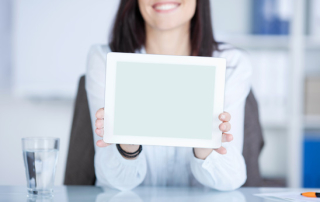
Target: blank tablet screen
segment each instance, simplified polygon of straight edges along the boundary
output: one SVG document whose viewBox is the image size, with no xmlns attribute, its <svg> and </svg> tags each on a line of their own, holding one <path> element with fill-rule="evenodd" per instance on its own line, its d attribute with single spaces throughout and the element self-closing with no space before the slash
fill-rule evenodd
<svg viewBox="0 0 320 202">
<path fill-rule="evenodd" d="M 217 67 L 209 66 L 171 64 L 162 64 L 127 62 L 118 62 L 116 68 L 114 127 L 114 135 L 138 136 L 159 137 L 188 138 L 203 139 L 212 139 L 214 91 L 215 73 Z"/>
</svg>

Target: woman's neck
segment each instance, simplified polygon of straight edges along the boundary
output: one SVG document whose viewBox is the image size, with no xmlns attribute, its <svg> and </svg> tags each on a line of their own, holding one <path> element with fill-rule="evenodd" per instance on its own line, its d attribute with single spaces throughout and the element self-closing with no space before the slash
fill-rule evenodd
<svg viewBox="0 0 320 202">
<path fill-rule="evenodd" d="M 177 28 L 169 30 L 157 30 L 147 25 L 146 26 L 146 40 L 145 49 L 148 54 L 154 54 L 177 55 L 190 55 L 191 50 L 190 33 L 190 24 L 188 23 L 185 25 L 183 25 Z"/>
</svg>

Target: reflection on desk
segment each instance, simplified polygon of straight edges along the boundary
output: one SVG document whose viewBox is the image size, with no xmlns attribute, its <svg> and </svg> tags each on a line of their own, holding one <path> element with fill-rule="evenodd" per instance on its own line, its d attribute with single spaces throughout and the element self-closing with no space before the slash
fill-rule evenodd
<svg viewBox="0 0 320 202">
<path fill-rule="evenodd" d="M 113 202 L 126 201 L 135 202 L 158 201 L 182 201 L 184 202 L 189 201 L 212 202 L 231 202 L 235 201 L 240 202 L 246 202 L 245 196 L 239 191 L 223 192 L 218 191 L 209 189 L 196 188 L 182 187 L 184 188 L 178 187 L 139 187 L 131 191 L 122 192 L 112 191 L 109 189 L 104 189 L 104 192 L 99 194 L 96 199 L 96 202 Z"/>
<path fill-rule="evenodd" d="M 223 202 L 271 202 L 272 200 L 255 196 L 254 194 L 264 193 L 287 192 L 303 192 L 310 191 L 310 189 L 300 189 L 278 188 L 241 188 L 237 190 L 229 192 L 221 192 L 207 188 L 191 187 L 137 187 L 131 191 L 123 192 L 113 189 L 91 186 L 59 186 L 54 188 L 54 197 L 50 199 L 42 200 L 27 199 L 27 190 L 25 186 L 0 186 L 0 202 L 14 202 L 19 201 L 36 202 L 40 201 L 45 202 L 116 202 L 124 201 L 137 202 L 172 202 L 170 201 L 179 202 Z M 313 190 L 312 191 L 320 192 L 320 190 Z"/>
</svg>

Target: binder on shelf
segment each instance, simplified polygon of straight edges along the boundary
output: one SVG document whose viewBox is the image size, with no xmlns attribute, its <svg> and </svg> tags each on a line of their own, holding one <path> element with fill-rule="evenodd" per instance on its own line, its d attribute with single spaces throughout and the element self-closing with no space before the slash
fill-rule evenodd
<svg viewBox="0 0 320 202">
<path fill-rule="evenodd" d="M 304 147 L 303 152 L 304 150 L 303 157 L 303 187 L 306 188 L 320 188 L 320 171 L 319 173 L 320 167 L 319 155 L 320 153 L 320 131 L 314 130 L 316 131 L 306 131 L 304 139 L 304 144 L 303 142 Z"/>
<path fill-rule="evenodd" d="M 288 35 L 289 31 L 289 26 L 292 13 L 292 4 L 291 0 L 257 0 L 253 1 L 252 22 L 252 34 L 271 35 Z"/>
</svg>

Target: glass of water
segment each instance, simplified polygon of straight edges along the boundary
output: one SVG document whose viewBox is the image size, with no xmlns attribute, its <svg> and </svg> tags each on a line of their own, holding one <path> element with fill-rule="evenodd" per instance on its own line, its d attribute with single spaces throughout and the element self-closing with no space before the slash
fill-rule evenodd
<svg viewBox="0 0 320 202">
<path fill-rule="evenodd" d="M 59 142 L 59 138 L 52 138 L 42 137 L 36 138 L 30 137 L 32 138 L 22 138 L 22 144 L 24 161 L 26 173 L 27 181 L 28 197 L 51 197 L 53 194 L 53 190 L 55 174 L 56 166 L 58 158 Z"/>
</svg>

